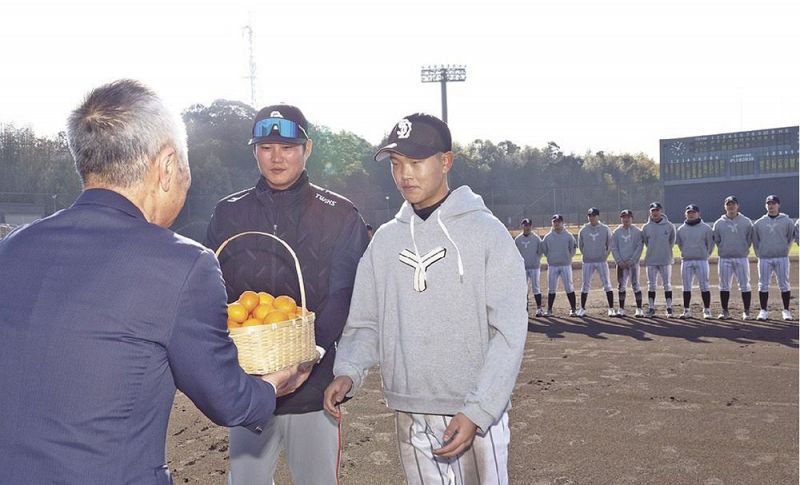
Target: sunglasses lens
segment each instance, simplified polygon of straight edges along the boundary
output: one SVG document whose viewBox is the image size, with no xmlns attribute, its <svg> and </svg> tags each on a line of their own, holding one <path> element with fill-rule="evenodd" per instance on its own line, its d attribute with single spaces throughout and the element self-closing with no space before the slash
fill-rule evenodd
<svg viewBox="0 0 800 485">
<path fill-rule="evenodd" d="M 281 138 L 296 138 L 305 137 L 300 128 L 295 122 L 281 118 L 269 118 L 258 121 L 254 129 L 253 137 L 266 137 L 277 133 Z"/>
</svg>

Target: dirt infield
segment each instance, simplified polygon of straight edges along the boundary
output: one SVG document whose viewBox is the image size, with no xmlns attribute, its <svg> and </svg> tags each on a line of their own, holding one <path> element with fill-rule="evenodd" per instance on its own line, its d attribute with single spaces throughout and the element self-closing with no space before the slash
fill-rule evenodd
<svg viewBox="0 0 800 485">
<path fill-rule="evenodd" d="M 741 301 L 738 291 L 732 291 L 731 306 L 735 320 L 606 318 L 604 293 L 596 289 L 590 293 L 587 318 L 568 318 L 566 298 L 560 293 L 554 318 L 531 318 L 522 368 L 514 393 L 510 416 L 512 432 L 509 465 L 511 484 L 636 484 L 769 485 L 798 483 L 798 338 L 797 261 L 792 262 L 794 322 L 779 321 L 780 293 L 770 292 L 770 322 L 740 321 Z M 369 485 L 403 483 L 395 443 L 393 414 L 384 405 L 377 372 L 372 372 L 362 393 L 345 406 L 341 484 Z M 227 431 L 210 423 L 180 392 L 174 406 L 168 433 L 168 456 L 175 483 L 223 484 L 227 462 Z M 278 485 L 292 483 L 283 467 L 275 478 Z M 718 291 L 712 288 L 712 306 L 715 316 L 719 312 Z M 700 294 L 693 292 L 693 314 L 700 315 Z M 676 309 L 681 305 L 681 287 L 674 288 Z M 657 308 L 663 316 L 663 293 L 658 290 Z M 673 271 L 673 284 L 680 284 L 678 264 Z M 754 290 L 753 309 L 758 309 L 758 295 Z M 575 271 L 575 284 L 580 286 L 580 271 Z M 630 294 L 627 307 L 634 305 Z"/>
</svg>

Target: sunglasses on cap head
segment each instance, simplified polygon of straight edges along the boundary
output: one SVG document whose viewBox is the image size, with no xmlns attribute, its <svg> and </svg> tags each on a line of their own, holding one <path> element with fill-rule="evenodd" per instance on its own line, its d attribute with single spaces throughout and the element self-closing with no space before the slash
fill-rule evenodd
<svg viewBox="0 0 800 485">
<path fill-rule="evenodd" d="M 265 118 L 256 123 L 253 130 L 253 137 L 257 138 L 270 136 L 276 132 L 283 138 L 309 138 L 303 127 L 293 121 L 282 118 Z"/>
</svg>

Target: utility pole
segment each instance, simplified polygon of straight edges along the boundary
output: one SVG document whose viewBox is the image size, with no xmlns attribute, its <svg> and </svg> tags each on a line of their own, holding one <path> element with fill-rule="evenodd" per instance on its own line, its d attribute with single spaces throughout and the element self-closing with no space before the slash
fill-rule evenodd
<svg viewBox="0 0 800 485">
<path fill-rule="evenodd" d="M 256 88 L 256 65 L 254 57 L 253 34 L 253 30 L 250 21 L 243 29 L 245 35 L 248 43 L 249 53 L 249 75 L 244 78 L 249 79 L 250 87 L 250 100 L 251 106 L 255 109 L 257 109 Z"/>
<path fill-rule="evenodd" d="M 422 67 L 421 72 L 421 80 L 423 83 L 434 82 L 439 82 L 441 86 L 442 119 L 446 124 L 447 120 L 447 99 L 446 82 L 462 82 L 466 80 L 466 66 L 437 65 L 433 66 Z"/>
</svg>

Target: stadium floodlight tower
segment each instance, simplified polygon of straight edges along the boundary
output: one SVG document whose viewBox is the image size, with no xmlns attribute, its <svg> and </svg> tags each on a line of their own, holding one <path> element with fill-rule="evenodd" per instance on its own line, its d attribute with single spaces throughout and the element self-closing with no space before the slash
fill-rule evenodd
<svg viewBox="0 0 800 485">
<path fill-rule="evenodd" d="M 446 86 L 447 82 L 462 82 L 466 80 L 466 66 L 460 65 L 444 65 L 438 66 L 432 66 L 422 67 L 421 72 L 421 80 L 423 83 L 430 82 L 439 82 L 441 86 L 442 120 L 447 123 L 447 95 Z"/>
</svg>

